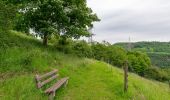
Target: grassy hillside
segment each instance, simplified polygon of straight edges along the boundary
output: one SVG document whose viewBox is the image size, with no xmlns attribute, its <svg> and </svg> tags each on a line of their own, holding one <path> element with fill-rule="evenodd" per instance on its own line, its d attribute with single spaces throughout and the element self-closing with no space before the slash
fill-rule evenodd
<svg viewBox="0 0 170 100">
<path fill-rule="evenodd" d="M 57 51 L 53 46 L 43 47 L 40 42 L 30 37 L 16 32 L 12 32 L 8 33 L 1 32 L 0 35 L 0 96 L 0 100 L 47 100 L 47 95 L 43 94 L 43 90 L 38 90 L 35 85 L 34 79 L 35 73 L 44 73 L 49 71 L 55 68 L 59 69 L 60 77 L 68 76 L 70 77 L 68 86 L 65 89 L 64 87 L 57 91 L 57 96 L 54 98 L 57 100 L 169 100 L 170 96 L 170 90 L 167 84 L 162 83 L 154 81 L 147 80 L 136 75 L 131 73 L 129 75 L 129 89 L 127 93 L 123 93 L 123 72 L 122 70 L 102 62 L 97 61 L 84 58 L 79 58 L 75 56 L 71 55 L 66 55 Z"/>
</svg>

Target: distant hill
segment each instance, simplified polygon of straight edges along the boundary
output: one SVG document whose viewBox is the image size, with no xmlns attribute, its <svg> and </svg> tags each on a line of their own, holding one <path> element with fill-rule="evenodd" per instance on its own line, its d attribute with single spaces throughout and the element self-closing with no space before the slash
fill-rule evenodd
<svg viewBox="0 0 170 100">
<path fill-rule="evenodd" d="M 149 56 L 151 59 L 153 65 L 161 67 L 170 67 L 170 42 L 138 42 L 134 43 L 130 43 L 132 44 L 126 43 L 116 43 L 115 45 L 121 46 L 122 47 L 126 49 L 130 48 L 129 47 L 133 50 L 144 52 L 146 52 Z"/>
<path fill-rule="evenodd" d="M 70 77 L 69 82 L 66 88 L 64 87 L 57 91 L 57 96 L 56 94 L 55 100 L 169 100 L 170 96 L 170 90 L 167 84 L 155 81 L 148 80 L 137 75 L 129 72 L 129 88 L 127 93 L 123 93 L 123 70 L 107 64 L 106 63 L 90 59 L 76 57 L 72 55 L 67 55 L 57 51 L 54 46 L 43 47 L 39 40 L 35 39 L 30 36 L 27 36 L 21 33 L 16 32 L 12 32 L 8 33 L 0 32 L 0 100 L 47 100 L 48 96 L 43 93 L 43 92 L 36 88 L 34 78 L 36 73 L 40 73 L 42 74 L 49 71 L 53 69 L 59 69 L 60 77 L 68 76 Z"/>
<path fill-rule="evenodd" d="M 134 43 L 131 43 L 131 48 L 134 49 L 138 49 L 142 51 L 151 52 L 159 52 L 170 53 L 170 42 L 138 42 Z M 123 47 L 127 49 L 128 48 L 128 44 L 130 43 L 117 43 L 114 45 L 118 45 Z"/>
</svg>

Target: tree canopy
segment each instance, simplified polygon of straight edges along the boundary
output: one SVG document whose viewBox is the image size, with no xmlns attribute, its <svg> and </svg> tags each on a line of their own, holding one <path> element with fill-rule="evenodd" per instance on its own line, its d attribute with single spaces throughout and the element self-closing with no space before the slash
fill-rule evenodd
<svg viewBox="0 0 170 100">
<path fill-rule="evenodd" d="M 19 11 L 21 15 L 20 20 L 18 20 L 20 27 L 22 30 L 24 26 L 25 28 L 23 29 L 33 29 L 38 35 L 42 37 L 44 41 L 43 42 L 46 46 L 48 37 L 52 34 L 56 34 L 60 36 L 68 37 L 79 38 L 82 36 L 89 36 L 88 28 L 93 27 L 93 23 L 91 22 L 98 21 L 99 21 L 99 19 L 95 13 L 90 9 L 92 8 L 87 7 L 86 0 L 40 0 L 34 1 L 24 0 L 28 2 L 27 3 L 23 2 L 19 2 L 25 6 L 21 8 L 20 7 L 18 11 Z M 13 1 L 12 3 L 15 4 L 17 3 Z"/>
</svg>

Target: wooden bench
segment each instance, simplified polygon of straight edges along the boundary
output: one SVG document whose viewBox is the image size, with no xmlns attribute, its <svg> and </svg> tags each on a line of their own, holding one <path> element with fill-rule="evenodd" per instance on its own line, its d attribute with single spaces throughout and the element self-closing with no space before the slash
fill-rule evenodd
<svg viewBox="0 0 170 100">
<path fill-rule="evenodd" d="M 43 75 L 37 75 L 35 76 L 37 88 L 41 88 L 42 87 L 48 83 L 50 83 L 51 82 L 59 76 L 59 74 L 57 74 L 58 70 L 57 69 L 50 72 Z M 49 96 L 49 100 L 53 100 L 53 99 L 55 96 L 55 91 L 59 89 L 62 85 L 66 86 L 68 83 L 68 79 L 70 78 L 66 77 L 64 78 L 63 78 L 59 80 L 52 86 L 44 91 L 44 93 L 48 94 Z"/>
</svg>

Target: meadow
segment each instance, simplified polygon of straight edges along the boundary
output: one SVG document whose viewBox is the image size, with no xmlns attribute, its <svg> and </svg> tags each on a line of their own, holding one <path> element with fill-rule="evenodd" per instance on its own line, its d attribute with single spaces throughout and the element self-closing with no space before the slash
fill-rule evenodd
<svg viewBox="0 0 170 100">
<path fill-rule="evenodd" d="M 101 61 L 97 61 L 93 59 L 90 59 L 62 53 L 58 51 L 52 46 L 44 47 L 39 40 L 14 31 L 9 32 L 0 35 L 0 41 L 1 45 L 0 54 L 0 78 L 0 100 L 45 100 L 49 97 L 43 93 L 43 89 L 41 90 L 37 89 L 35 85 L 35 74 L 42 74 L 46 72 L 50 71 L 54 69 L 59 69 L 60 77 L 68 76 L 70 77 L 69 82 L 66 88 L 63 87 L 57 91 L 55 99 L 58 100 L 169 100 L 170 96 L 170 90 L 167 84 L 159 82 L 152 80 L 148 80 L 137 75 L 129 72 L 129 85 L 128 92 L 124 93 L 123 88 L 123 70 L 114 66 L 108 64 Z"/>
</svg>

